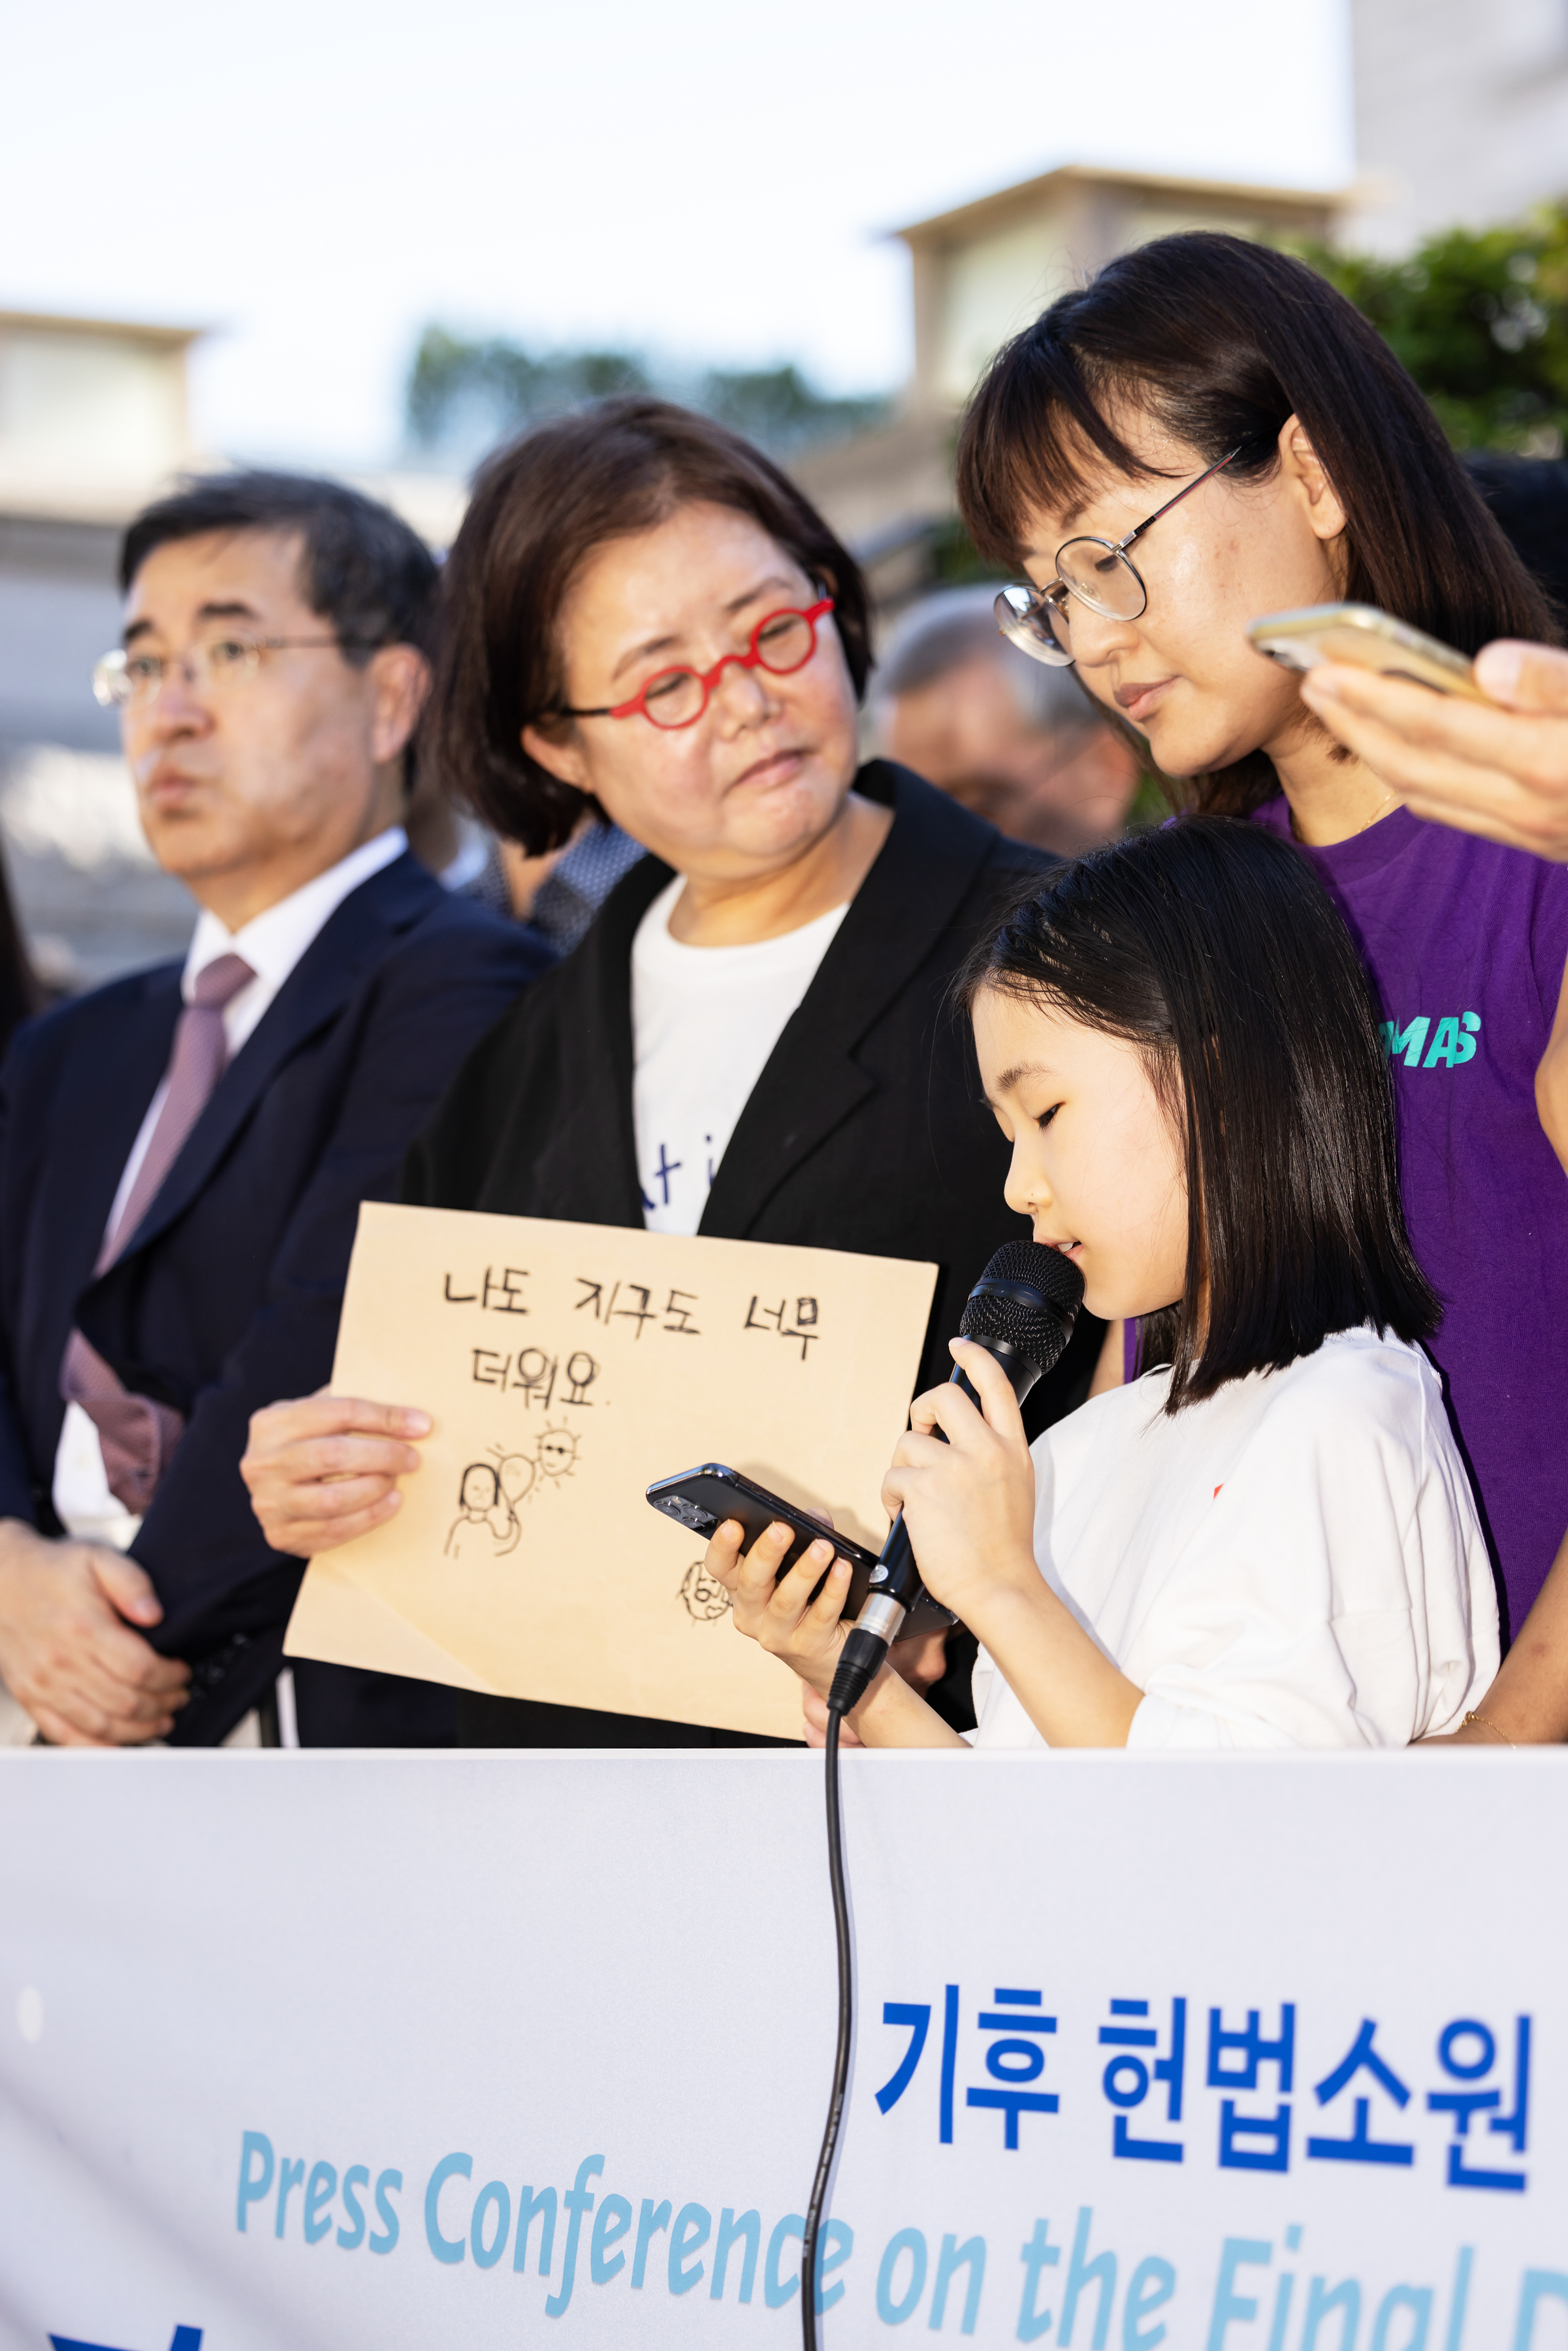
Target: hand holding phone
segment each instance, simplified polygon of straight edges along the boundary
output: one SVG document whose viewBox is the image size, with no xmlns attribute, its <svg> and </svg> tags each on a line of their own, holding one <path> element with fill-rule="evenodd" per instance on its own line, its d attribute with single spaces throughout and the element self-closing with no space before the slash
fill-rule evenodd
<svg viewBox="0 0 1568 2351">
<path fill-rule="evenodd" d="M 744 1531 L 743 1555 L 769 1526 L 781 1522 L 791 1528 L 793 1538 L 777 1571 L 780 1576 L 795 1565 L 811 1543 L 825 1537 L 832 1540 L 838 1556 L 847 1561 L 853 1572 L 843 1614 L 852 1622 L 864 1602 L 878 1559 L 873 1551 L 825 1525 L 819 1518 L 721 1464 L 710 1463 L 652 1484 L 645 1491 L 649 1504 L 706 1541 L 725 1520 L 737 1521 Z M 923 1609 L 913 1610 L 905 1633 L 933 1631 L 954 1622 L 951 1614 L 927 1599 Z"/>
<path fill-rule="evenodd" d="M 1476 684 L 1471 662 L 1454 649 L 1369 605 L 1338 602 L 1263 616 L 1250 622 L 1246 634 L 1254 649 L 1287 666 L 1304 672 L 1324 663 L 1341 663 L 1407 680 L 1440 693 L 1488 704 L 1490 699 Z"/>
</svg>

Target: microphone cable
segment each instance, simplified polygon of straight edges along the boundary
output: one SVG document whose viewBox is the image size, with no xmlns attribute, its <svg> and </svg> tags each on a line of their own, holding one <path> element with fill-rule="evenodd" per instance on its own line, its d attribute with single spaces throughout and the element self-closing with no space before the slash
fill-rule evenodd
<svg viewBox="0 0 1568 2351">
<path fill-rule="evenodd" d="M 848 2082 L 853 2027 L 853 1972 L 846 1875 L 843 1857 L 839 1750 L 842 1711 L 829 1706 L 825 1743 L 826 1817 L 829 1867 L 837 1947 L 838 2003 L 837 2038 L 829 2109 L 804 2224 L 801 2263 L 802 2329 L 804 2351 L 817 2351 L 817 2248 L 822 2214 L 835 2158 Z"/>
<path fill-rule="evenodd" d="M 817 2247 L 841 2132 L 852 2047 L 854 1985 L 847 1880 L 843 1848 L 840 1747 L 840 1729 L 881 1667 L 893 1640 L 916 1607 L 951 1625 L 956 1620 L 924 1592 L 901 1510 L 889 1531 L 861 1618 L 847 1638 L 828 1698 L 824 1759 L 828 1859 L 837 1949 L 838 2026 L 829 2108 L 803 2227 L 800 2284 L 803 2351 L 817 2351 Z M 1040 1243 L 1014 1241 L 995 1253 L 966 1303 L 959 1333 L 985 1346 L 1004 1371 L 1020 1405 L 1040 1375 L 1052 1367 L 1069 1343 L 1083 1292 L 1082 1278 L 1075 1262 Z M 956 1367 L 951 1378 L 979 1408 L 980 1399 L 963 1372 Z"/>
</svg>

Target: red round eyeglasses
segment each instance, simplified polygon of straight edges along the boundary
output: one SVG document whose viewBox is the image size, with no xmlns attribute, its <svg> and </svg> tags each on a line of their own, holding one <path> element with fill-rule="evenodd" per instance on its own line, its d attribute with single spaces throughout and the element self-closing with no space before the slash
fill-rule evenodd
<svg viewBox="0 0 1568 2351">
<path fill-rule="evenodd" d="M 670 667 L 651 677 L 632 698 L 620 705 L 586 708 L 559 707 L 556 715 L 576 718 L 604 716 L 620 720 L 639 714 L 662 729 L 682 729 L 695 724 L 704 716 L 713 691 L 726 668 L 732 664 L 743 670 L 758 667 L 774 675 L 789 674 L 805 666 L 816 650 L 817 622 L 834 609 L 834 598 L 825 595 L 807 610 L 780 610 L 767 614 L 756 624 L 746 653 L 727 653 L 706 674 L 685 667 Z"/>
</svg>

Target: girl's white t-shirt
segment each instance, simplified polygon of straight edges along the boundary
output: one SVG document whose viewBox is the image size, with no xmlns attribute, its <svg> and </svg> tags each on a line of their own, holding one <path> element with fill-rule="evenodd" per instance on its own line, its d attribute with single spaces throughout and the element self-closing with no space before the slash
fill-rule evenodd
<svg viewBox="0 0 1568 2351">
<path fill-rule="evenodd" d="M 645 1224 L 653 1231 L 695 1234 L 712 1183 L 740 1115 L 785 1026 L 803 998 L 848 909 L 846 904 L 778 938 L 737 946 L 693 946 L 671 937 L 668 919 L 685 884 L 678 875 L 648 909 L 638 927 L 632 952 L 634 1132 Z"/>
<path fill-rule="evenodd" d="M 1490 1686 L 1500 1662 L 1497 1604 L 1488 1554 L 1432 1365 L 1418 1347 L 1362 1329 L 1338 1333 L 1287 1368 L 1227 1384 L 1215 1397 L 1166 1416 L 1169 1368 L 1094 1398 L 1036 1440 L 1036 1557 L 1046 1579 L 1118 1668 L 1145 1693 L 1128 1732 L 1131 1749 L 1396 1746 L 1456 1728 Z M 1027 1748 L 1047 1744 L 983 1649 L 974 1675 L 978 1747 Z"/>
</svg>

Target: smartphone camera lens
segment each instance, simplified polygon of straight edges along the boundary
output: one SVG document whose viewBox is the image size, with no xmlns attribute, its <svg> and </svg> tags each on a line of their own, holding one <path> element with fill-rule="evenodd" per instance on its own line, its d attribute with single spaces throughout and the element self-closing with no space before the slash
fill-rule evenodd
<svg viewBox="0 0 1568 2351">
<path fill-rule="evenodd" d="M 678 1494 L 663 1498 L 660 1507 L 668 1514 L 695 1532 L 706 1535 L 711 1533 L 719 1522 L 714 1515 L 688 1499 Z"/>
</svg>

